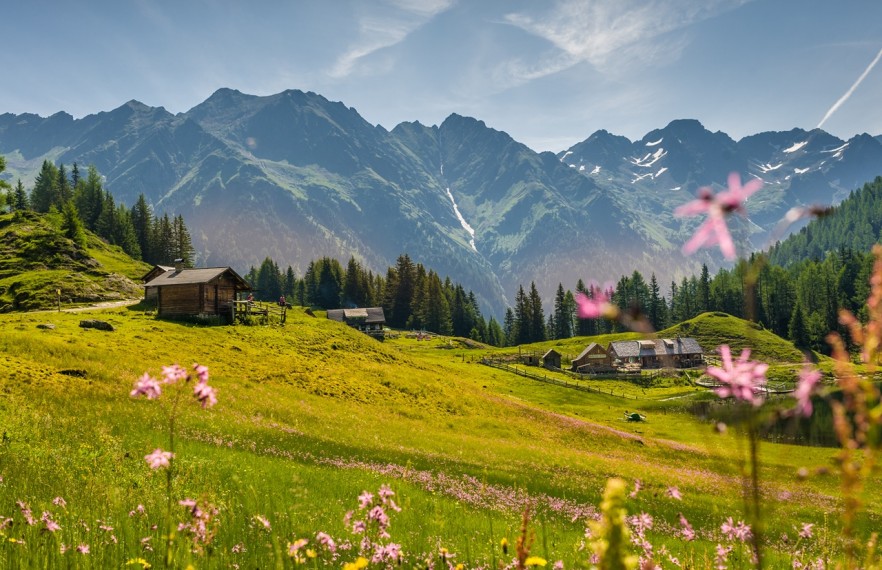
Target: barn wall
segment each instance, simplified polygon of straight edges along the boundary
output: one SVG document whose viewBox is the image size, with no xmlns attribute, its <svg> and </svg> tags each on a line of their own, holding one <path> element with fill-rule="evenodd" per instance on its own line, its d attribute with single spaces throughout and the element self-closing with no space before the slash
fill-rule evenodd
<svg viewBox="0 0 882 570">
<path fill-rule="evenodd" d="M 158 314 L 161 316 L 178 316 L 195 315 L 200 314 L 201 310 L 200 285 L 196 284 L 190 285 L 170 285 L 159 287 L 158 304 Z"/>
</svg>

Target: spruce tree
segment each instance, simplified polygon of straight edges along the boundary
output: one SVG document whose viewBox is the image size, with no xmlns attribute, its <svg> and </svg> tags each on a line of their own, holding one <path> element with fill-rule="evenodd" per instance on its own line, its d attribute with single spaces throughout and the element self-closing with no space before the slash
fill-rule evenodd
<svg viewBox="0 0 882 570">
<path fill-rule="evenodd" d="M 130 213 L 131 221 L 142 258 L 146 261 L 151 260 L 153 256 L 150 250 L 151 229 L 153 224 L 153 215 L 150 207 L 147 203 L 143 192 L 137 200 Z"/>
<path fill-rule="evenodd" d="M 62 223 L 61 230 L 65 236 L 81 247 L 86 247 L 86 236 L 82 222 L 79 217 L 77 210 L 72 200 L 68 200 L 63 206 L 61 211 L 62 217 Z"/>
<path fill-rule="evenodd" d="M 53 164 L 48 160 L 44 160 L 42 164 L 41 170 L 38 174 L 31 192 L 30 200 L 32 208 L 37 212 L 43 213 L 48 212 L 51 206 L 59 204 L 57 193 L 57 170 Z"/>
<path fill-rule="evenodd" d="M 12 200 L 11 205 L 13 210 L 17 211 L 28 210 L 30 206 L 29 204 L 28 195 L 22 183 L 21 179 L 18 179 L 15 187 L 12 192 Z"/>
</svg>

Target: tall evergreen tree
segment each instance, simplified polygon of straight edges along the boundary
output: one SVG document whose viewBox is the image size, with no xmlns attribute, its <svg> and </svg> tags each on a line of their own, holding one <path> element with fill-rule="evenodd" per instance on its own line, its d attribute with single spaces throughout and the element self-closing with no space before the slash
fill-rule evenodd
<svg viewBox="0 0 882 570">
<path fill-rule="evenodd" d="M 82 222 L 79 217 L 77 210 L 72 200 L 68 200 L 63 206 L 61 213 L 62 215 L 62 224 L 61 229 L 65 236 L 81 247 L 85 247 L 86 243 L 86 236 Z"/>
<path fill-rule="evenodd" d="M 531 282 L 529 298 L 530 332 L 531 340 L 528 342 L 540 342 L 547 339 L 547 333 L 545 329 L 545 322 L 544 311 L 542 305 L 542 301 L 534 282 Z"/>
<path fill-rule="evenodd" d="M 28 210 L 30 207 L 27 191 L 25 189 L 20 178 L 18 180 L 12 192 L 12 197 L 11 206 L 14 211 Z"/>
<path fill-rule="evenodd" d="M 149 206 L 143 193 L 141 193 L 131 211 L 130 216 L 136 239 L 141 252 L 142 259 L 149 262 L 153 259 L 151 248 L 151 229 L 153 225 L 153 214 Z"/>
<path fill-rule="evenodd" d="M 181 215 L 176 215 L 173 220 L 172 232 L 173 238 L 173 244 L 175 259 L 182 259 L 185 267 L 193 267 L 195 259 L 195 252 L 190 234 Z"/>
<path fill-rule="evenodd" d="M 48 212 L 51 206 L 60 204 L 57 188 L 57 182 L 58 176 L 56 167 L 49 160 L 44 160 L 40 171 L 35 180 L 34 186 L 31 191 L 30 202 L 34 211 L 42 213 Z"/>
</svg>

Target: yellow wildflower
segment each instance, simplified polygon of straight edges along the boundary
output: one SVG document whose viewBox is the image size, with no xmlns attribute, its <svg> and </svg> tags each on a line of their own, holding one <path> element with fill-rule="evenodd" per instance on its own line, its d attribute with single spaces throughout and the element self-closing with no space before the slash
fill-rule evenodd
<svg viewBox="0 0 882 570">
<path fill-rule="evenodd" d="M 535 556 L 529 556 L 525 561 L 525 566 L 532 567 L 539 566 L 543 567 L 547 565 L 547 561 L 541 557 Z"/>
<path fill-rule="evenodd" d="M 355 562 L 351 563 L 346 563 L 344 566 L 344 570 L 360 570 L 368 566 L 368 561 L 363 557 L 359 557 Z"/>
</svg>

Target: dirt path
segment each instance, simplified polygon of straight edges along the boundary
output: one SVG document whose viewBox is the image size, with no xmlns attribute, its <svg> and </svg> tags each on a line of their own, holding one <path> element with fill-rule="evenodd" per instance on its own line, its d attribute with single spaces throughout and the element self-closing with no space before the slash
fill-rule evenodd
<svg viewBox="0 0 882 570">
<path fill-rule="evenodd" d="M 61 312 L 74 313 L 113 308 L 123 307 L 133 305 L 138 303 L 143 299 L 126 299 L 128 300 L 100 302 L 85 306 L 66 308 L 62 308 Z M 55 313 L 59 312 L 57 309 L 43 309 L 45 310 L 30 311 L 27 313 Z"/>
</svg>

